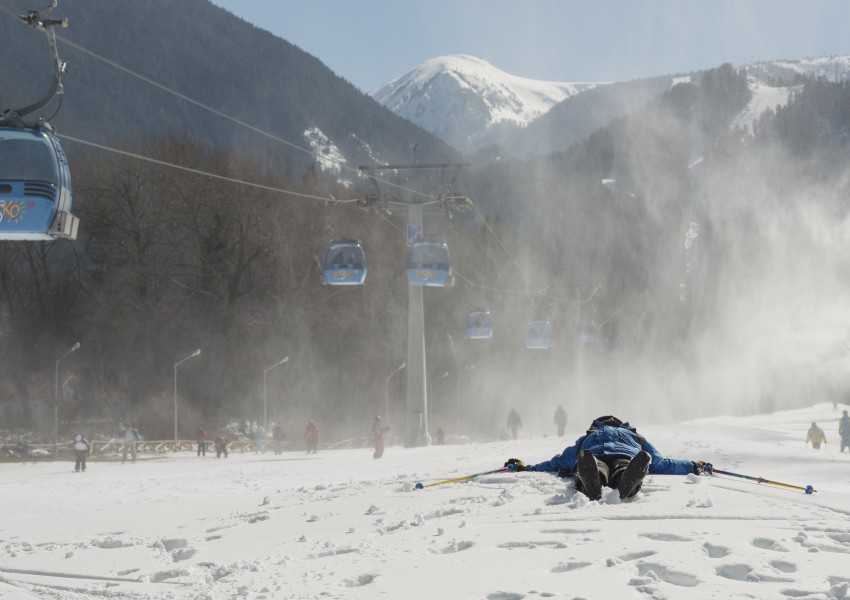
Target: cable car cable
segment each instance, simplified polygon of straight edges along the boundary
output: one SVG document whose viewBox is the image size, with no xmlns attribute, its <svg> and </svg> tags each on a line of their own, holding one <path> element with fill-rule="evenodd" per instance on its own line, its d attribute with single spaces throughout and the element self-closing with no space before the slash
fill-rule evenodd
<svg viewBox="0 0 850 600">
<path fill-rule="evenodd" d="M 522 296 L 527 296 L 540 295 L 545 288 L 539 291 L 516 290 L 512 290 L 496 288 L 491 287 L 476 283 L 454 269 L 453 274 L 466 282 L 470 286 L 489 291 L 511 295 Z"/>
<path fill-rule="evenodd" d="M 352 200 L 338 201 L 331 198 L 303 193 L 284 189 L 221 175 L 175 164 L 130 152 L 110 147 L 64 134 L 57 134 L 61 139 L 85 145 L 109 152 L 163 166 L 236 184 L 244 185 L 267 191 L 286 194 L 302 198 L 326 202 L 349 202 Z"/>
<path fill-rule="evenodd" d="M 481 219 L 487 229 L 493 236 L 496 240 L 499 246 L 508 257 L 523 277 L 524 281 L 528 281 L 528 276 L 516 260 L 506 248 L 498 236 L 478 209 L 476 205 L 472 203 L 473 208 L 475 212 Z"/>
<path fill-rule="evenodd" d="M 295 144 L 216 109 L 154 80 L 119 64 L 84 47 L 66 38 L 57 35 L 56 39 L 69 46 L 125 73 L 176 97 L 259 134 L 267 137 L 284 145 L 307 154 L 318 160 L 328 161 L 336 165 L 341 169 L 345 169 L 359 175 L 359 170 L 349 166 L 342 162 L 330 157 L 319 157 L 317 152 Z M 420 192 L 381 178 L 374 178 L 378 181 L 392 187 L 421 196 L 433 197 Z M 0 10 L 19 21 L 19 17 L 0 4 Z"/>
</svg>

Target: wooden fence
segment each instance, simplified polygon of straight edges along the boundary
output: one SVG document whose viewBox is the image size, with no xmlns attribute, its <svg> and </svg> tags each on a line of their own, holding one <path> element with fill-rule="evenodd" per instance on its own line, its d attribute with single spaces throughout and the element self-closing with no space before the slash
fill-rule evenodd
<svg viewBox="0 0 850 600">
<path fill-rule="evenodd" d="M 143 440 L 136 442 L 136 455 L 160 455 L 176 452 L 197 452 L 197 442 L 193 440 Z M 101 456 L 120 455 L 123 451 L 123 442 L 116 440 L 95 440 L 90 442 L 90 456 L 94 457 Z M 365 448 L 370 447 L 370 440 L 365 437 L 356 437 L 329 443 L 319 443 L 319 450 Z M 227 446 L 229 453 L 254 453 L 256 449 L 255 441 L 246 439 L 229 441 Z M 28 452 L 23 456 L 44 456 L 53 454 L 53 444 L 29 444 L 27 448 Z M 282 441 L 281 445 L 283 451 L 305 451 L 305 442 Z M 68 455 L 73 453 L 73 442 L 62 442 L 57 445 L 58 453 Z M 265 445 L 265 453 L 271 453 L 274 449 L 274 441 L 268 440 Z M 214 440 L 207 440 L 207 452 L 215 452 Z M 397 445 L 403 443 L 402 438 L 393 438 L 392 442 Z"/>
</svg>

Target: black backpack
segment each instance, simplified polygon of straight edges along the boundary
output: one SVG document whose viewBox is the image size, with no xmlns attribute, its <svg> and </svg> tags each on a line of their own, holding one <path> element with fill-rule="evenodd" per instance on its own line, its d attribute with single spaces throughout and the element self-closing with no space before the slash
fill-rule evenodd
<svg viewBox="0 0 850 600">
<path fill-rule="evenodd" d="M 619 427 L 625 428 L 637 434 L 636 428 L 632 426 L 627 422 L 624 422 L 617 418 L 611 415 L 607 415 L 596 418 L 591 424 L 586 434 L 589 434 L 595 430 L 604 426 Z"/>
</svg>

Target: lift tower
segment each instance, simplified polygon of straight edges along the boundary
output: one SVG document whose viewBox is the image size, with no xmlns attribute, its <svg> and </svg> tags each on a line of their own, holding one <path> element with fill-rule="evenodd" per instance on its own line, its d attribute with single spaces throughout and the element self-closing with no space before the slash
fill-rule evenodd
<svg viewBox="0 0 850 600">
<path fill-rule="evenodd" d="M 358 167 L 370 178 L 374 189 L 367 194 L 360 207 L 385 211 L 407 210 L 407 223 L 406 234 L 408 246 L 423 235 L 423 215 L 440 213 L 451 215 L 451 211 L 471 207 L 471 201 L 465 196 L 456 195 L 453 190 L 455 178 L 460 169 L 470 165 L 464 163 L 433 163 L 429 164 L 393 164 Z M 426 360 L 423 286 L 409 283 L 407 359 L 406 364 L 407 383 L 405 447 L 430 445 L 430 435 L 428 431 L 428 394 Z M 412 177 L 405 177 L 405 184 L 394 184 L 380 177 L 378 173 L 408 174 L 412 172 L 431 176 L 420 181 L 412 181 Z M 412 186 L 424 186 L 432 183 L 438 186 L 437 192 L 430 194 L 414 190 Z M 437 182 L 436 176 L 440 171 L 442 175 Z M 446 180 L 446 173 L 450 173 L 450 179 Z"/>
</svg>

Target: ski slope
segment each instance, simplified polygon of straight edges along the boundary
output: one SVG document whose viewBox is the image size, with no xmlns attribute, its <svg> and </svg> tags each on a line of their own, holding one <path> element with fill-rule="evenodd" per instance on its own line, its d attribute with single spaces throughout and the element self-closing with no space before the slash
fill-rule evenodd
<svg viewBox="0 0 850 600">
<path fill-rule="evenodd" d="M 721 417 L 662 427 L 641 423 L 637 415 L 625 415 L 665 456 L 709 460 L 718 468 L 816 488 L 814 496 L 734 478 L 649 476 L 640 495 L 625 503 L 607 488 L 600 502 L 591 502 L 574 490 L 572 481 L 541 473 L 493 474 L 467 482 L 414 490 L 415 482 L 429 483 L 497 468 L 510 456 L 533 462 L 550 458 L 579 435 L 585 423 L 569 423 L 567 435 L 509 441 L 409 449 L 390 447 L 381 460 L 373 460 L 369 448 L 302 454 L 232 454 L 227 460 L 184 454 L 123 465 L 119 462 L 90 462 L 88 472 L 74 475 L 71 463 L 0 463 L 0 599 L 136 599 L 421 598 L 507 600 L 546 598 L 688 598 L 850 598 L 850 454 L 838 454 L 837 420 L 845 406 L 822 404 L 811 408 L 746 418 Z M 803 443 L 811 421 L 824 427 L 829 443 L 818 452 Z"/>
</svg>

